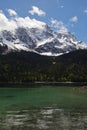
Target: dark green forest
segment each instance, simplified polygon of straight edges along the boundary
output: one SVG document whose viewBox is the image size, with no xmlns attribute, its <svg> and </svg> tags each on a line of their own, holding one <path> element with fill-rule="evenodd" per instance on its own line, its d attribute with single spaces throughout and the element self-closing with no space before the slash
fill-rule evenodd
<svg viewBox="0 0 87 130">
<path fill-rule="evenodd" d="M 53 82 L 57 81 L 58 82 L 65 82 L 69 81 L 74 82 L 86 82 L 87 80 L 87 50 L 77 50 L 79 51 L 74 51 L 67 54 L 65 54 L 61 56 L 56 57 L 42 56 L 38 54 L 31 52 L 23 52 L 25 51 L 17 52 L 12 52 L 5 55 L 1 55 L 0 53 L 0 83 L 28 83 L 38 81 Z"/>
</svg>

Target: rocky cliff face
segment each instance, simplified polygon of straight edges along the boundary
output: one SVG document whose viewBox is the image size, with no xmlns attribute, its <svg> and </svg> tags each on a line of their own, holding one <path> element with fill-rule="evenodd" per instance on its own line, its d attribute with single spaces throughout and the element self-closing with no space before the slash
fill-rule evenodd
<svg viewBox="0 0 87 130">
<path fill-rule="evenodd" d="M 38 21 L 38 26 L 33 26 L 34 22 L 33 20 L 32 27 L 20 27 L 16 28 L 13 30 L 1 30 L 0 33 L 0 53 L 5 54 L 12 51 L 22 51 L 20 50 L 28 51 L 32 51 L 38 53 L 42 55 L 56 56 L 73 51 L 74 50 L 83 49 L 87 49 L 87 44 L 86 44 L 82 42 L 77 40 L 75 36 L 69 32 L 66 32 L 62 31 L 56 32 L 50 28 L 47 24 L 39 22 Z"/>
</svg>

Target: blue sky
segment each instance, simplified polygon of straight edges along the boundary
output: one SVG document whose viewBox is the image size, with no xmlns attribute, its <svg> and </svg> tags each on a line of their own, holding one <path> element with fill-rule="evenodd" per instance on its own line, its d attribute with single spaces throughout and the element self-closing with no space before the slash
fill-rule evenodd
<svg viewBox="0 0 87 130">
<path fill-rule="evenodd" d="M 19 16 L 25 18 L 23 17 L 29 16 L 30 18 L 34 18 L 40 21 L 46 22 L 48 24 L 52 26 L 52 28 L 57 29 L 55 30 L 63 29 L 67 30 L 75 34 L 78 39 L 83 41 L 87 43 L 87 0 L 0 0 L 0 10 L 2 10 L 5 15 L 5 16 L 9 17 L 8 11 L 6 10 L 10 9 L 14 10 Z M 9 11 L 10 15 L 12 14 L 11 10 Z"/>
</svg>

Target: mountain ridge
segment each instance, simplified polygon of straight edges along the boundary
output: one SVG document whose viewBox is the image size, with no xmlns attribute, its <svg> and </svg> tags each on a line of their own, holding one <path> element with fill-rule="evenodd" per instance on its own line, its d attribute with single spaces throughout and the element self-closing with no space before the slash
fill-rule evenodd
<svg viewBox="0 0 87 130">
<path fill-rule="evenodd" d="M 0 30 L 0 53 L 5 54 L 12 51 L 20 51 L 18 52 L 22 51 L 20 50 L 27 51 L 35 52 L 42 55 L 53 56 L 58 56 L 63 54 L 68 53 L 75 50 L 83 49 L 87 49 L 87 44 L 81 41 L 78 41 L 75 36 L 71 33 L 63 30 L 56 32 L 55 31 L 51 29 L 52 28 L 45 23 L 40 21 L 38 21 L 34 19 L 30 19 L 30 22 L 28 19 L 28 26 L 20 26 L 14 29 L 15 30 L 6 29 Z"/>
</svg>

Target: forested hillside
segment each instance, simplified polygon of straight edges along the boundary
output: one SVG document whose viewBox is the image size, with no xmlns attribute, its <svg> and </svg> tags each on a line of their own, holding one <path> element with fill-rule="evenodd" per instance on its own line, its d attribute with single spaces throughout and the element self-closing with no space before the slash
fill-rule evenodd
<svg viewBox="0 0 87 130">
<path fill-rule="evenodd" d="M 20 52 L 13 52 L 9 53 L 6 55 L 0 55 L 0 82 L 4 82 L 21 83 L 26 83 L 38 81 L 61 81 L 59 82 L 65 81 L 82 82 L 86 82 L 87 80 L 87 50 L 78 50 L 80 51 L 76 51 L 57 57 L 42 56 L 35 53 L 29 52 L 25 52 L 23 51 L 19 53 Z"/>
</svg>

